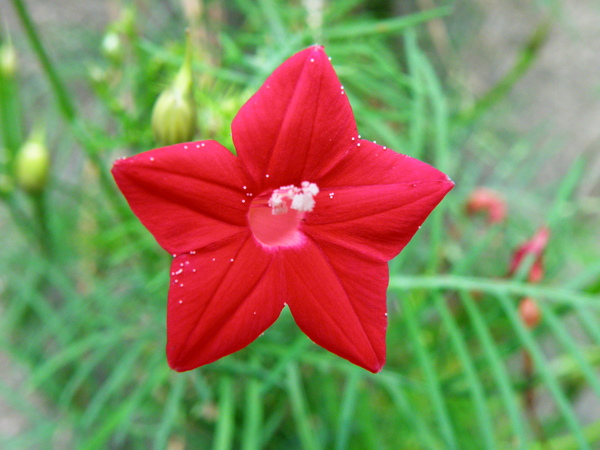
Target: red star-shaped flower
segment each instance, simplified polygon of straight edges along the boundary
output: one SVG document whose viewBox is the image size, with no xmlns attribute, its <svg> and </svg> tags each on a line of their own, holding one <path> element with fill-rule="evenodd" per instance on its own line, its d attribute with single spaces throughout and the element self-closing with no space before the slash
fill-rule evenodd
<svg viewBox="0 0 600 450">
<path fill-rule="evenodd" d="M 386 295 L 389 272 L 386 262 L 398 254 L 453 185 L 446 175 L 422 162 L 359 138 L 350 104 L 322 46 L 314 46 L 296 54 L 281 65 L 238 113 L 231 126 L 238 157 L 213 140 L 187 143 L 161 148 L 116 161 L 112 173 L 135 214 L 163 247 L 173 255 L 167 317 L 167 356 L 171 368 L 183 372 L 207 364 L 249 345 L 275 321 L 287 303 L 298 326 L 318 345 L 372 372 L 379 372 L 385 363 Z"/>
</svg>

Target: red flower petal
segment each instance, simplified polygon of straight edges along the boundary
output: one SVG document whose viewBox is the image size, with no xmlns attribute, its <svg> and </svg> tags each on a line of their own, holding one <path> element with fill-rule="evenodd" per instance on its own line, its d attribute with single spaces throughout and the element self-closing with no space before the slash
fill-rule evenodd
<svg viewBox="0 0 600 450">
<path fill-rule="evenodd" d="M 170 366 L 176 371 L 186 371 L 211 362 L 243 348 L 252 342 L 276 320 L 284 305 L 284 283 L 279 255 L 265 252 L 249 237 L 237 237 L 224 243 L 195 252 L 178 256 L 173 261 L 169 294 L 167 324 L 167 356 Z"/>
<path fill-rule="evenodd" d="M 385 336 L 387 324 L 386 309 L 386 290 L 388 283 L 388 269 L 386 263 L 362 259 L 354 253 L 333 245 L 317 246 L 309 240 L 306 245 L 296 249 L 284 251 L 285 255 L 283 261 L 286 273 L 290 309 L 296 322 L 303 332 L 317 344 L 334 353 L 372 372 L 380 372 L 385 362 Z"/>
<path fill-rule="evenodd" d="M 386 261 L 396 256 L 409 241 L 429 214 L 454 185 L 445 174 L 422 162 L 367 141 L 361 140 L 361 146 L 354 149 L 347 157 L 322 179 L 317 181 L 323 188 L 316 198 L 315 210 L 307 215 L 303 231 L 322 246 L 328 242 L 380 261 Z"/>
<path fill-rule="evenodd" d="M 233 138 L 237 152 L 252 176 L 261 186 L 275 188 L 291 184 L 299 185 L 300 181 L 313 181 L 326 172 L 350 149 L 351 138 L 357 136 L 356 126 L 350 105 L 330 62 L 322 47 L 314 46 L 296 54 L 283 63 L 266 81 L 256 94 L 242 107 L 232 123 Z"/>
<path fill-rule="evenodd" d="M 238 233 L 248 234 L 246 214 L 248 209 L 246 191 L 242 188 L 250 182 L 238 159 L 225 148 L 213 140 L 193 143 L 180 144 L 145 152 L 116 162 L 112 170 L 113 176 L 133 211 L 154 236 L 160 245 L 171 253 L 180 253 L 199 249 L 211 243 L 230 238 Z"/>
</svg>

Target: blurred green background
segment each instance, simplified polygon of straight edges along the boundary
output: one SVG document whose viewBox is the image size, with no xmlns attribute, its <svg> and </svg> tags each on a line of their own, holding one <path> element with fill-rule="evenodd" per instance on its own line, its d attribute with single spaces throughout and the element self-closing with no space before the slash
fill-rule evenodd
<svg viewBox="0 0 600 450">
<path fill-rule="evenodd" d="M 337 449 L 498 448 L 557 449 L 600 448 L 600 134 L 600 4 L 594 1 L 386 0 L 371 1 L 157 0 L 78 2 L 70 0 L 7 0 L 0 5 L 0 199 L 0 444 L 1 448 Z M 179 375 L 168 368 L 165 356 L 165 316 L 169 258 L 130 212 L 108 173 L 114 159 L 158 147 L 151 125 L 152 107 L 184 62 L 187 29 L 191 40 L 195 139 L 215 139 L 232 148 L 229 125 L 238 109 L 282 61 L 311 43 L 324 44 L 351 101 L 362 136 L 429 163 L 449 174 L 457 184 L 400 256 L 390 263 L 388 364 L 375 376 L 315 346 L 297 329 L 287 309 L 267 333 L 244 350 L 205 367 Z M 510 271 L 516 250 L 546 225 L 551 235 L 543 251 L 528 253 L 516 270 Z M 543 272 L 540 280 L 530 275 L 536 264 Z"/>
</svg>

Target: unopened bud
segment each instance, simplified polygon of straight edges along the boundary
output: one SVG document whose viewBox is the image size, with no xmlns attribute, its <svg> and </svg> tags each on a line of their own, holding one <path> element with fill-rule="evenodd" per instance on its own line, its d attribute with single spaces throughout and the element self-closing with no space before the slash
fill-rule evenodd
<svg viewBox="0 0 600 450">
<path fill-rule="evenodd" d="M 165 145 L 168 145 L 183 142 L 190 141 L 195 133 L 196 121 L 196 114 L 194 102 L 192 101 L 191 97 L 182 95 L 182 93 L 175 89 L 169 88 L 160 95 L 154 107 L 152 118 L 152 127 L 156 140 Z"/>
<path fill-rule="evenodd" d="M 487 214 L 487 219 L 490 224 L 500 223 L 503 222 L 507 214 L 507 209 L 506 202 L 499 192 L 482 186 L 473 190 L 473 192 L 469 195 L 466 206 L 467 214 L 473 214 L 483 212 Z"/>
<path fill-rule="evenodd" d="M 101 46 L 102 53 L 111 61 L 117 63 L 122 60 L 123 54 L 123 48 L 119 34 L 113 31 L 108 31 L 104 36 Z"/>
<path fill-rule="evenodd" d="M 520 302 L 519 307 L 519 314 L 523 322 L 528 328 L 532 329 L 536 327 L 541 321 L 541 312 L 535 300 L 529 297 L 526 297 Z"/>
<path fill-rule="evenodd" d="M 168 145 L 188 141 L 192 139 L 196 130 L 196 107 L 192 93 L 191 45 L 188 38 L 185 60 L 173 83 L 166 90 L 161 93 L 154 106 L 152 117 L 152 127 L 155 137 L 161 144 Z"/>
<path fill-rule="evenodd" d="M 46 185 L 49 173 L 50 161 L 49 152 L 44 142 L 44 138 L 42 133 L 38 131 L 33 134 L 22 146 L 17 153 L 15 159 L 15 178 L 19 186 L 24 190 L 30 193 L 38 193 L 42 191 Z"/>
<path fill-rule="evenodd" d="M 542 227 L 536 231 L 536 232 L 532 238 L 521 245 L 514 253 L 509 270 L 509 276 L 515 276 L 524 260 L 528 257 L 533 257 L 534 259 L 529 271 L 527 278 L 531 283 L 536 283 L 542 280 L 544 273 L 543 254 L 549 240 L 550 232 L 547 227 Z"/>
<path fill-rule="evenodd" d="M 0 46 L 0 71 L 3 77 L 8 78 L 12 78 L 15 76 L 17 69 L 17 57 L 15 49 L 11 42 L 7 41 Z"/>
</svg>

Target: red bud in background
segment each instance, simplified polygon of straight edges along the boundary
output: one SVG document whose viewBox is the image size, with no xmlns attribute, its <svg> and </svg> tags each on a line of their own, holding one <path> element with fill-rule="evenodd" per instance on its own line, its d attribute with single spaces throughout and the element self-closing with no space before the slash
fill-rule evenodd
<svg viewBox="0 0 600 450">
<path fill-rule="evenodd" d="M 522 244 L 515 252 L 512 259 L 509 271 L 509 276 L 513 276 L 518 270 L 525 258 L 530 255 L 534 255 L 535 259 L 530 269 L 528 277 L 528 281 L 534 283 L 540 282 L 544 275 L 543 258 L 543 253 L 547 245 L 550 235 L 549 229 L 546 227 L 541 227 L 534 235 L 531 239 Z"/>
<path fill-rule="evenodd" d="M 492 189 L 480 187 L 472 191 L 468 198 L 466 206 L 466 210 L 469 215 L 471 215 L 483 212 L 487 214 L 487 219 L 490 224 L 494 224 L 503 222 L 507 215 L 507 207 L 506 202 L 500 193 Z"/>
</svg>

